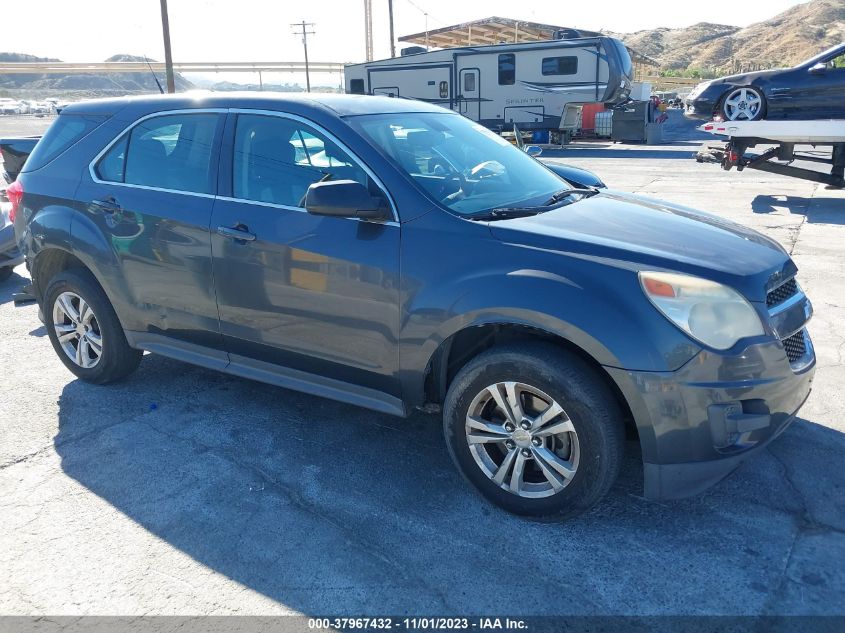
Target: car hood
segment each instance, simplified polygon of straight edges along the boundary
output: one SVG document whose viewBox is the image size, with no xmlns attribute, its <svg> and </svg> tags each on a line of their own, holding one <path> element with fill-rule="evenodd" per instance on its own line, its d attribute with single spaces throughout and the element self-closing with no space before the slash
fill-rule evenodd
<svg viewBox="0 0 845 633">
<path fill-rule="evenodd" d="M 745 85 L 750 84 L 757 80 L 757 79 L 770 77 L 785 70 L 783 69 L 774 69 L 776 70 L 771 70 L 751 72 L 733 75 L 720 78 L 711 81 L 710 84 L 728 84 Z"/>
<path fill-rule="evenodd" d="M 575 186 L 580 187 L 587 187 L 606 188 L 607 186 L 596 174 L 588 170 L 560 163 L 541 161 L 544 165 L 559 176 Z"/>
<path fill-rule="evenodd" d="M 716 216 L 678 205 L 615 191 L 607 191 L 539 215 L 492 222 L 488 225 L 494 237 L 506 243 L 543 249 L 637 270 L 664 269 L 701 276 L 734 287 L 751 301 L 765 301 L 766 287 L 773 275 L 792 272 L 794 265 L 782 247 L 775 241 L 751 229 Z"/>
</svg>

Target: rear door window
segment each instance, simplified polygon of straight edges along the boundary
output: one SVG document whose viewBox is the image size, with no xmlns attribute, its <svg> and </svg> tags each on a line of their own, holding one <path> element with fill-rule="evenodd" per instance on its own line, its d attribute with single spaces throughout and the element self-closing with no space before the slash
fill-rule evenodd
<svg viewBox="0 0 845 633">
<path fill-rule="evenodd" d="M 74 114 L 63 114 L 58 117 L 38 143 L 28 158 L 22 170 L 24 172 L 33 171 L 41 168 L 89 134 L 103 123 L 107 117 L 101 116 Z"/>
<path fill-rule="evenodd" d="M 97 165 L 96 172 L 100 180 L 169 190 L 208 194 L 214 192 L 214 176 L 212 170 L 215 139 L 221 118 L 217 113 L 180 113 L 149 118 L 141 122 L 110 148 Z"/>
</svg>

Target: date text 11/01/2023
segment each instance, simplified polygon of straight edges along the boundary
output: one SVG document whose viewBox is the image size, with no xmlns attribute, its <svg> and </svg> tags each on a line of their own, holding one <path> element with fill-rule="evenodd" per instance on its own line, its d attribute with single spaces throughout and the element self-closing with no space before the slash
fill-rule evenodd
<svg viewBox="0 0 845 633">
<path fill-rule="evenodd" d="M 464 618 L 460 617 L 355 617 L 351 618 L 335 617 L 328 618 L 309 618 L 308 629 L 321 630 L 436 630 L 524 630 L 528 628 L 528 624 L 524 620 L 507 618 L 491 617 Z"/>
</svg>

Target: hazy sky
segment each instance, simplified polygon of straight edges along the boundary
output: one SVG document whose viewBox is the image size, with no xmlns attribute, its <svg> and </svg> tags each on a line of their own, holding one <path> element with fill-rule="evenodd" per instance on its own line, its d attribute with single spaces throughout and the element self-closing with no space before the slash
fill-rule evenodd
<svg viewBox="0 0 845 633">
<path fill-rule="evenodd" d="M 293 36 L 290 23 L 302 20 L 315 23 L 316 34 L 308 37 L 311 60 L 346 62 L 364 61 L 364 34 L 363 0 L 168 0 L 174 61 L 290 61 L 302 59 L 301 38 Z M 393 0 L 396 37 L 426 30 L 426 15 L 429 29 L 495 15 L 585 29 L 628 32 L 661 26 L 676 27 L 706 21 L 742 26 L 767 19 L 802 0 L 669 0 L 661 2 L 639 2 L 632 0 L 600 0 L 593 2 L 566 0 L 486 0 L 482 2 L 463 0 Z M 27 53 L 70 61 L 100 61 L 115 53 L 129 53 L 163 60 L 159 0 L 9 0 L 13 23 L 31 28 L 5 28 L 0 36 L 0 51 Z M 374 16 L 374 45 L 376 58 L 388 57 L 387 0 L 372 0 Z"/>
</svg>

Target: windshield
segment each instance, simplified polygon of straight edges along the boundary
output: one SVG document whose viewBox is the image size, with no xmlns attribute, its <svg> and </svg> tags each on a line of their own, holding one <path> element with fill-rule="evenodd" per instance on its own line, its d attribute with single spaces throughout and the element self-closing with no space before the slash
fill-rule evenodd
<svg viewBox="0 0 845 633">
<path fill-rule="evenodd" d="M 503 207 L 543 205 L 553 195 L 567 187 L 565 182 L 532 158 L 496 134 L 462 116 L 445 113 L 399 113 L 350 117 L 348 121 L 353 127 L 386 153 L 402 171 L 418 184 L 433 198 L 453 211 L 462 215 L 471 215 Z"/>
<path fill-rule="evenodd" d="M 803 62 L 795 68 L 801 68 L 807 66 L 811 66 L 821 62 L 827 61 L 829 57 L 835 56 L 835 53 L 840 52 L 845 53 L 845 45 L 840 44 L 834 46 Z"/>
</svg>

